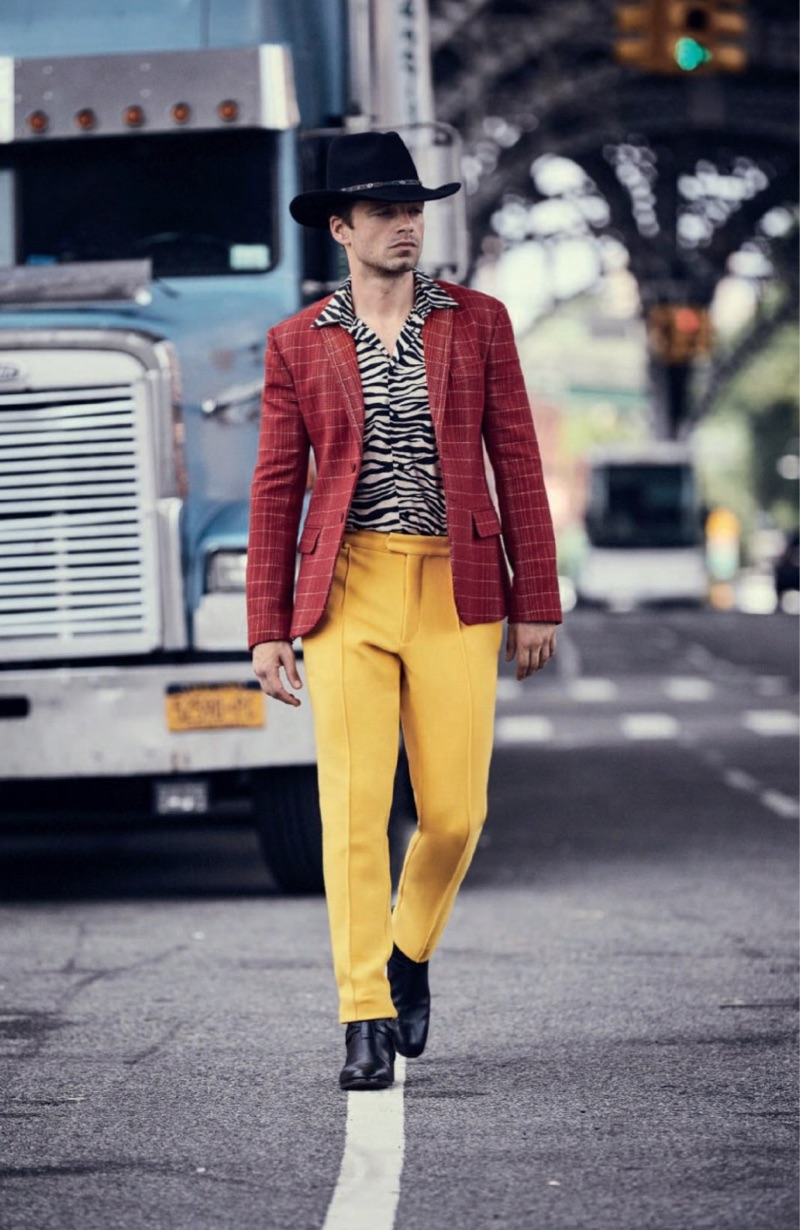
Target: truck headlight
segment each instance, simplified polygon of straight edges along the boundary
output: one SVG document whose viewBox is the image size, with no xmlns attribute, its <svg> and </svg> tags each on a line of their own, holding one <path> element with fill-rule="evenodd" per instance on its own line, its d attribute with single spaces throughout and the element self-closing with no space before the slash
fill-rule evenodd
<svg viewBox="0 0 800 1230">
<path fill-rule="evenodd" d="M 242 549 L 232 550 L 219 550 L 210 555 L 206 568 L 206 592 L 243 592 L 245 588 L 245 581 L 247 558 L 247 551 Z"/>
</svg>

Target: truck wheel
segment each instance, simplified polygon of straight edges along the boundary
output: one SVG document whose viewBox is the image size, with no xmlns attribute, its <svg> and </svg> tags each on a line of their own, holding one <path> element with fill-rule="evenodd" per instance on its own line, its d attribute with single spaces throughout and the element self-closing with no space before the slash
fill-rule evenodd
<svg viewBox="0 0 800 1230">
<path fill-rule="evenodd" d="M 316 765 L 274 768 L 256 773 L 254 789 L 254 803 L 260 843 L 265 861 L 281 889 L 289 893 L 320 893 L 324 891 L 322 860 L 321 821 L 318 798 Z M 388 832 L 393 879 L 396 884 L 409 836 L 416 821 L 416 812 L 405 752 L 401 749 L 397 769 Z"/>
<path fill-rule="evenodd" d="M 319 893 L 323 891 L 321 824 L 317 788 L 316 765 L 273 768 L 256 774 L 254 788 L 254 801 L 260 845 L 266 862 L 280 888 L 289 893 Z"/>
</svg>

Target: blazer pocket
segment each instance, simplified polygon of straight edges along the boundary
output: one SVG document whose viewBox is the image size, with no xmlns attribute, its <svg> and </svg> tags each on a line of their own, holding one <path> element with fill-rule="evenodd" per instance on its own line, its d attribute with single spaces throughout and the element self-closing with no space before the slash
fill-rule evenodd
<svg viewBox="0 0 800 1230">
<path fill-rule="evenodd" d="M 449 375 L 449 384 L 456 389 L 482 390 L 484 386 L 486 369 L 485 364 L 481 360 L 476 361 L 455 359 L 450 368 Z"/>
<path fill-rule="evenodd" d="M 315 551 L 322 527 L 318 525 L 312 525 L 307 522 L 304 526 L 299 540 L 297 549 L 300 554 L 310 554 Z"/>
<path fill-rule="evenodd" d="M 495 508 L 491 507 L 476 510 L 472 510 L 472 519 L 474 532 L 477 537 L 482 538 L 502 534 L 502 527 Z"/>
</svg>

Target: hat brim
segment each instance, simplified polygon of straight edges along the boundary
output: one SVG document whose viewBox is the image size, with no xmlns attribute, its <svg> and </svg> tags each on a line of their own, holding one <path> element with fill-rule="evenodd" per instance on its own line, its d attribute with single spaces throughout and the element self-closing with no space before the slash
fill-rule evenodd
<svg viewBox="0 0 800 1230">
<path fill-rule="evenodd" d="M 337 214 L 342 208 L 361 200 L 375 200 L 391 202 L 423 202 L 442 199 L 455 194 L 463 186 L 455 181 L 434 189 L 426 188 L 421 185 L 390 185 L 356 192 L 346 191 L 320 190 L 310 191 L 299 195 L 290 202 L 289 209 L 294 220 L 303 226 L 327 229 L 330 217 Z"/>
</svg>

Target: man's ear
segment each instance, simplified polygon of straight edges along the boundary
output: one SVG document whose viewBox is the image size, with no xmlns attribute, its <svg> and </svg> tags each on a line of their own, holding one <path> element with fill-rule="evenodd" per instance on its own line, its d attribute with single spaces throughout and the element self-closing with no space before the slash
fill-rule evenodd
<svg viewBox="0 0 800 1230">
<path fill-rule="evenodd" d="M 341 245 L 346 246 L 348 237 L 349 227 L 344 219 L 335 215 L 330 217 L 329 222 L 330 232 L 335 241 Z"/>
</svg>

